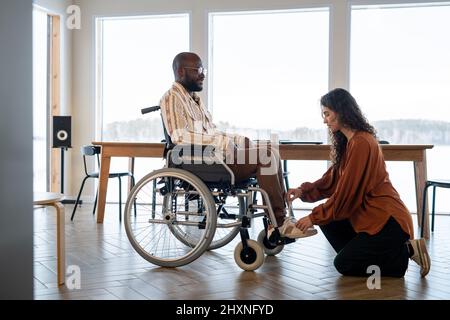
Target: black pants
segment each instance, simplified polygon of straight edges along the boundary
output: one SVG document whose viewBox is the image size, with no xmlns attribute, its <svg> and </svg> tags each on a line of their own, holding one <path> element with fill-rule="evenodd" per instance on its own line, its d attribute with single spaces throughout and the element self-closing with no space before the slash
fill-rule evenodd
<svg viewBox="0 0 450 320">
<path fill-rule="evenodd" d="M 407 269 L 409 261 L 409 252 L 406 243 L 410 238 L 401 228 L 394 218 L 391 217 L 381 231 L 374 235 L 370 235 L 364 232 L 356 233 L 348 220 L 335 221 L 321 227 L 325 236 L 337 253 L 334 264 L 338 272 L 344 275 L 353 276 L 370 276 L 366 269 L 370 266 L 375 265 L 379 267 L 382 276 L 395 277 L 403 277 Z"/>
</svg>

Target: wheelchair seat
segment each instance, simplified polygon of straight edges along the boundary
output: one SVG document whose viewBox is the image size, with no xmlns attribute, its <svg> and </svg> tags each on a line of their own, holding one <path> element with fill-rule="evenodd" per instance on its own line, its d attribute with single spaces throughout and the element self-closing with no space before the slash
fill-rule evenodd
<svg viewBox="0 0 450 320">
<path fill-rule="evenodd" d="M 249 177 L 249 178 L 242 181 L 235 181 L 234 175 L 230 168 L 219 158 L 215 157 L 213 146 L 185 145 L 179 145 L 171 148 L 166 152 L 168 168 L 173 168 L 182 169 L 192 173 L 201 179 L 209 188 L 224 189 L 232 190 L 233 189 L 244 189 L 257 184 L 256 176 Z M 189 154 L 184 155 L 187 149 Z"/>
</svg>

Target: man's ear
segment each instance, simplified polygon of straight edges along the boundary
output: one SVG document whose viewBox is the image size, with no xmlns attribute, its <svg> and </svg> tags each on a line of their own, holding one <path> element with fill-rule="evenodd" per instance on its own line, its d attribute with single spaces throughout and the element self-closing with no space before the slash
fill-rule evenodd
<svg viewBox="0 0 450 320">
<path fill-rule="evenodd" d="M 184 68 L 180 67 L 180 69 L 179 67 L 176 73 L 177 75 L 177 79 L 183 79 L 185 75 L 185 71 Z"/>
</svg>

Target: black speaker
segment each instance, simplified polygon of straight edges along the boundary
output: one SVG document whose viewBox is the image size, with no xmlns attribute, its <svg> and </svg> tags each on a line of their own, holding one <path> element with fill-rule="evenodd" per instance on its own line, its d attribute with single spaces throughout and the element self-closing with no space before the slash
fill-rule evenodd
<svg viewBox="0 0 450 320">
<path fill-rule="evenodd" d="M 53 116 L 53 148 L 71 148 L 71 116 Z"/>
</svg>

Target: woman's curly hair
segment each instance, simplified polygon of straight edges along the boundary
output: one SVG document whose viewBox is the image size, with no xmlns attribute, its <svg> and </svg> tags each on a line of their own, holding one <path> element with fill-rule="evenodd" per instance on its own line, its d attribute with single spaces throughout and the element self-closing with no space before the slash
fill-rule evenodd
<svg viewBox="0 0 450 320">
<path fill-rule="evenodd" d="M 336 113 L 339 123 L 344 127 L 357 131 L 362 131 L 370 133 L 376 138 L 376 131 L 374 127 L 370 125 L 365 117 L 362 113 L 354 97 L 347 91 L 341 88 L 336 88 L 325 95 L 320 99 L 321 106 L 328 108 Z M 345 153 L 347 145 L 347 138 L 340 130 L 333 133 L 330 131 L 332 145 L 331 158 L 333 165 L 336 169 L 339 168 L 344 152 Z"/>
</svg>

